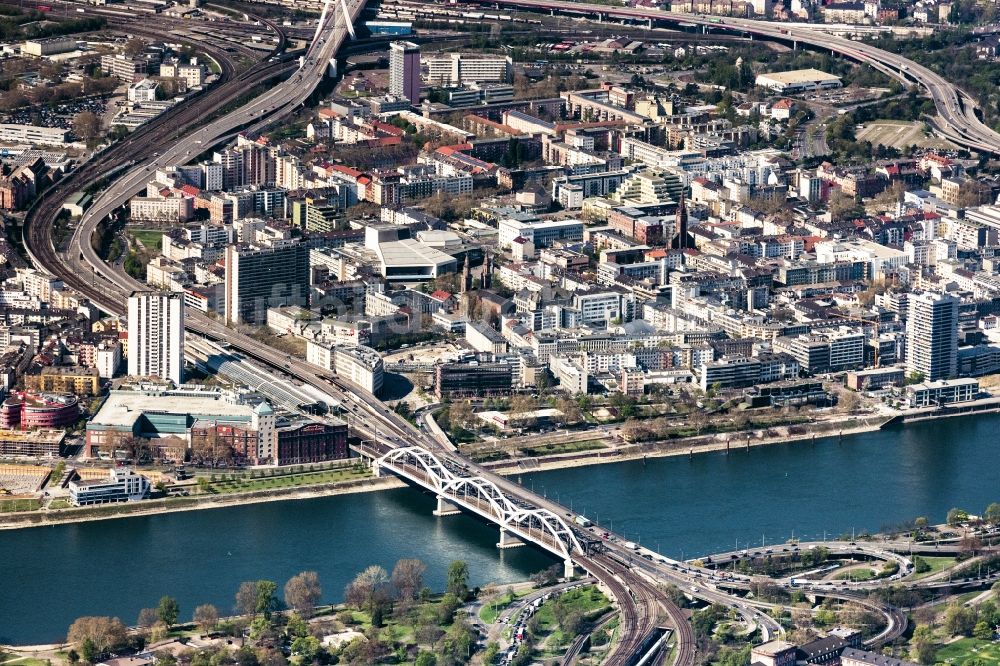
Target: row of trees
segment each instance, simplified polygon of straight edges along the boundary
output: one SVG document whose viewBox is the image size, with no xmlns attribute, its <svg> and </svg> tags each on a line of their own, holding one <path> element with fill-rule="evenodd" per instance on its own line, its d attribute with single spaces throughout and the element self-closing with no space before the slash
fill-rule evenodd
<svg viewBox="0 0 1000 666">
<path fill-rule="evenodd" d="M 141 630 L 137 636 L 131 638 L 126 627 L 118 618 L 98 616 L 80 617 L 68 629 L 67 640 L 78 648 L 68 655 L 71 662 L 81 660 L 92 664 L 103 655 L 129 645 L 133 638 L 143 642 L 148 638 L 155 641 L 165 636 L 179 621 L 181 609 L 178 600 L 169 596 L 163 596 L 156 607 L 144 608 L 139 613 L 136 626 Z M 268 580 L 248 581 L 241 584 L 235 596 L 235 612 L 253 622 L 261 618 L 269 621 L 274 612 L 283 608 L 294 610 L 301 617 L 311 617 L 323 595 L 316 572 L 305 571 L 289 579 L 284 586 L 284 604 L 277 597 L 278 584 Z M 195 608 L 192 619 L 207 634 L 220 627 L 220 613 L 213 604 L 202 604 Z"/>
<path fill-rule="evenodd" d="M 381 626 L 386 615 L 397 605 L 403 609 L 410 607 L 419 598 L 427 599 L 431 591 L 424 586 L 425 563 L 416 559 L 400 559 L 395 565 L 391 575 L 381 566 L 373 565 L 360 572 L 345 589 L 344 595 L 347 605 L 370 614 L 373 626 Z M 445 596 L 442 600 L 442 607 L 448 610 L 446 614 L 449 619 L 457 607 L 469 597 L 468 568 L 464 561 L 456 560 L 451 563 L 448 570 Z"/>
<path fill-rule="evenodd" d="M 1000 526 L 1000 503 L 994 502 L 987 506 L 982 515 L 982 520 L 993 526 Z M 970 521 L 970 515 L 967 510 L 960 508 L 953 508 L 947 512 L 946 520 L 949 525 L 954 526 Z"/>
</svg>

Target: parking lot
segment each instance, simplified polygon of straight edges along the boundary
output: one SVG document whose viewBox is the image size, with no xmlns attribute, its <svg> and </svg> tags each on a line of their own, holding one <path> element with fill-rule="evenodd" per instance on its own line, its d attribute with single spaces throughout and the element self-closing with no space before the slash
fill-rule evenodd
<svg viewBox="0 0 1000 666">
<path fill-rule="evenodd" d="M 91 111 L 99 117 L 103 115 L 106 109 L 106 100 L 102 98 L 89 98 L 68 102 L 64 102 L 49 106 L 42 106 L 19 109 L 2 114 L 2 123 L 28 124 L 48 127 L 71 128 L 73 118 L 78 114 L 85 111 Z"/>
</svg>

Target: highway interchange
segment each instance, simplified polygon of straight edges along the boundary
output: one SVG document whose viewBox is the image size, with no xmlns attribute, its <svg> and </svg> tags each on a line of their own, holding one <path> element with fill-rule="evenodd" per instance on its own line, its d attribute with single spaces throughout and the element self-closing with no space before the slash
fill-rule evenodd
<svg viewBox="0 0 1000 666">
<path fill-rule="evenodd" d="M 287 115 L 307 100 L 349 33 L 339 3 L 331 3 L 321 26 L 297 68 L 285 62 L 259 64 L 250 76 L 224 72 L 233 84 L 204 94 L 219 107 L 237 98 L 255 82 L 291 70 L 287 79 L 237 109 L 178 136 L 179 129 L 197 121 L 198 117 L 167 120 L 140 131 L 96 158 L 89 179 L 108 176 L 112 184 L 100 193 L 75 230 L 66 252 L 58 254 L 52 240 L 52 220 L 61 202 L 58 189 L 38 203 L 26 223 L 25 245 L 35 265 L 60 278 L 108 312 L 123 315 L 128 292 L 143 287 L 115 265 L 105 265 L 91 243 L 99 223 L 143 187 L 156 168 L 187 162 L 240 130 L 258 131 Z M 783 628 L 769 614 L 776 606 L 742 596 L 752 583 L 748 577 L 668 559 L 645 549 L 635 551 L 618 537 L 601 540 L 601 548 L 591 553 L 574 553 L 573 562 L 601 581 L 615 599 L 622 614 L 621 638 L 606 663 L 631 664 L 652 630 L 665 623 L 675 631 L 675 663 L 689 666 L 695 659 L 694 639 L 686 616 L 660 588 L 661 583 L 674 584 L 690 596 L 711 603 L 721 603 L 737 611 L 747 625 L 759 628 L 765 637 L 778 636 Z M 958 143 L 983 152 L 997 153 L 1000 137 L 977 120 L 969 98 L 935 74 L 893 54 L 804 27 L 726 18 L 708 18 L 653 10 L 535 0 L 500 0 L 494 4 L 632 19 L 689 23 L 825 48 L 871 65 L 900 80 L 924 85 L 938 107 L 941 134 Z M 337 399 L 355 416 L 353 428 L 382 452 L 401 445 L 416 445 L 460 462 L 468 475 L 489 480 L 507 496 L 558 516 L 570 516 L 566 508 L 465 460 L 451 448 L 392 413 L 380 401 L 298 359 L 286 355 L 193 311 L 187 319 L 190 332 L 224 342 L 250 358 L 278 370 Z M 802 588 L 813 594 L 864 603 L 885 615 L 887 628 L 869 643 L 875 646 L 900 636 L 907 624 L 901 611 L 867 600 L 865 584 L 834 585 L 812 585 Z M 361 12 L 362 0 L 354 0 L 348 5 L 354 19 Z M 775 582 L 786 588 L 794 585 L 789 579 Z M 657 658 L 662 660 L 668 651 L 660 650 Z M 902 573 L 910 566 L 903 558 Z"/>
</svg>

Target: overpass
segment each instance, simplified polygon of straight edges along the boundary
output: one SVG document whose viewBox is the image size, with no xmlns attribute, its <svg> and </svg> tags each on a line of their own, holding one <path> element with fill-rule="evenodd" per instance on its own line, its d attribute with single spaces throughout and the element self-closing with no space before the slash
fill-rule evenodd
<svg viewBox="0 0 1000 666">
<path fill-rule="evenodd" d="M 691 26 L 787 42 L 795 46 L 802 44 L 829 51 L 870 66 L 905 85 L 918 85 L 923 87 L 934 102 L 938 113 L 938 134 L 968 149 L 990 154 L 1000 154 L 1000 135 L 982 122 L 977 115 L 976 102 L 967 94 L 933 71 L 903 57 L 866 44 L 826 33 L 823 26 L 797 23 L 785 23 L 698 14 L 689 14 L 639 7 L 594 4 L 564 0 L 472 0 L 481 4 L 555 13 L 595 17 L 599 20 L 613 18 L 647 23 L 651 27 L 658 22 L 678 26 Z"/>
</svg>

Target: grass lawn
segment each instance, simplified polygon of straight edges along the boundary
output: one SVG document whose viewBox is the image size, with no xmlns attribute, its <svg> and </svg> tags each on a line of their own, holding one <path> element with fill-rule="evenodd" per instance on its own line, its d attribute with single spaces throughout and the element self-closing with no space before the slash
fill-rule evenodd
<svg viewBox="0 0 1000 666">
<path fill-rule="evenodd" d="M 493 624 L 501 612 L 516 600 L 529 594 L 531 590 L 527 589 L 519 592 L 515 592 L 512 600 L 506 593 L 495 598 L 492 602 L 488 603 L 481 607 L 479 614 L 480 619 L 487 624 Z"/>
<path fill-rule="evenodd" d="M 838 580 L 867 581 L 874 579 L 876 575 L 872 569 L 858 568 L 836 574 L 834 578 Z"/>
<path fill-rule="evenodd" d="M 606 443 L 602 440 L 584 440 L 586 441 L 559 443 L 543 444 L 538 446 L 523 448 L 522 451 L 526 454 L 530 456 L 548 455 L 579 452 L 606 448 Z"/>
<path fill-rule="evenodd" d="M 228 475 L 226 480 L 209 481 L 205 486 L 206 492 L 210 494 L 225 494 L 241 492 L 247 492 L 344 482 L 367 478 L 371 476 L 370 471 L 366 469 L 360 470 L 353 467 L 316 471 L 259 478 L 252 478 L 248 476 Z"/>
<path fill-rule="evenodd" d="M 54 510 L 70 508 L 72 506 L 69 500 L 64 498 L 59 498 L 51 501 L 48 507 L 50 510 Z"/>
<path fill-rule="evenodd" d="M 0 513 L 4 513 L 28 511 L 34 511 L 40 509 L 41 503 L 38 499 L 29 498 L 27 499 L 14 499 L 0 500 Z"/>
<path fill-rule="evenodd" d="M 929 576 L 945 569 L 953 565 L 956 561 L 954 557 L 918 556 L 925 562 L 930 566 L 930 570 L 911 576 L 911 580 L 918 580 Z"/>
<path fill-rule="evenodd" d="M 966 661 L 973 658 L 989 666 L 1000 666 L 1000 643 L 979 640 L 974 638 L 963 638 L 953 643 L 947 644 L 937 651 L 936 661 L 958 666 L 962 666 Z"/>
<path fill-rule="evenodd" d="M 129 229 L 128 232 L 145 247 L 146 251 L 160 251 L 162 243 L 162 235 L 166 229 Z"/>
<path fill-rule="evenodd" d="M 571 634 L 562 634 L 555 619 L 555 608 L 557 603 L 564 605 L 569 613 L 578 613 L 587 619 L 591 619 L 607 610 L 610 606 L 608 599 L 595 585 L 571 590 L 542 604 L 535 614 L 538 622 L 538 639 L 545 639 L 545 653 L 560 654 L 561 648 L 571 643 L 575 636 Z"/>
<path fill-rule="evenodd" d="M 6 661 L 0 662 L 0 664 L 15 666 L 47 666 L 46 660 L 30 657 L 19 658 L 15 655 L 11 655 Z"/>
</svg>

